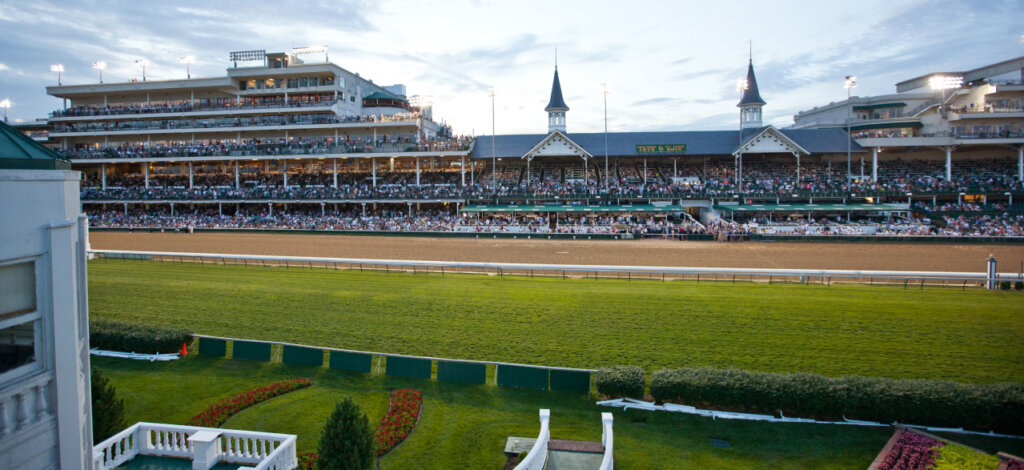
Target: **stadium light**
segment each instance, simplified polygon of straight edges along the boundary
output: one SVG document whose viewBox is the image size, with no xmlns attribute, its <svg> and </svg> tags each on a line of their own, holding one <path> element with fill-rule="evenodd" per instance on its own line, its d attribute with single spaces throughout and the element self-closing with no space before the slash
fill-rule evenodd
<svg viewBox="0 0 1024 470">
<path fill-rule="evenodd" d="M 942 100 L 940 103 L 940 113 L 944 115 L 945 113 L 945 105 L 946 97 L 945 93 L 947 89 L 956 89 L 961 88 L 963 81 L 963 77 L 959 76 L 948 76 L 938 75 L 930 78 L 929 81 L 929 85 L 932 90 L 941 90 L 942 94 Z"/>
<path fill-rule="evenodd" d="M 50 70 L 58 73 L 58 86 L 62 86 L 61 79 L 61 74 L 64 70 L 64 68 L 62 64 L 56 64 L 50 66 Z"/>
<path fill-rule="evenodd" d="M 97 61 L 92 64 L 92 68 L 99 70 L 99 83 L 103 84 L 103 71 L 106 67 L 107 65 L 105 61 Z"/>
<path fill-rule="evenodd" d="M 179 62 L 186 64 L 187 75 L 187 79 L 190 79 L 190 65 L 195 62 L 195 57 L 192 55 L 187 55 L 179 58 Z"/>
<path fill-rule="evenodd" d="M 134 61 L 136 64 L 140 64 L 142 68 L 142 77 L 143 81 L 146 81 L 146 72 L 145 74 L 146 67 L 149 63 L 150 62 L 146 59 L 139 59 Z"/>
<path fill-rule="evenodd" d="M 852 133 L 851 135 L 852 118 L 852 111 L 851 90 L 857 86 L 856 77 L 854 76 L 845 76 L 844 87 L 848 92 L 848 106 L 847 129 L 848 133 L 847 158 L 847 176 L 846 180 L 848 185 L 852 177 L 851 160 Z"/>
<path fill-rule="evenodd" d="M 4 111 L 4 120 L 5 124 L 8 121 L 7 116 L 7 109 L 11 106 L 11 102 L 9 99 L 5 99 L 1 101 L 0 102 L 0 107 L 2 107 Z"/>
<path fill-rule="evenodd" d="M 604 97 L 604 111 L 605 155 L 605 189 L 609 190 L 610 187 L 609 182 L 609 177 L 608 173 L 609 169 L 608 140 L 607 111 L 607 97 L 610 92 L 609 87 L 607 83 L 602 83 L 602 93 Z"/>
</svg>

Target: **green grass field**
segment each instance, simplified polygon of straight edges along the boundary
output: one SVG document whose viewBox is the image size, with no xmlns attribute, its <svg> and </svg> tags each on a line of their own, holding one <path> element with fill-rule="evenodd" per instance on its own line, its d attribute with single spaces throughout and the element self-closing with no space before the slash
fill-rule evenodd
<svg viewBox="0 0 1024 470">
<path fill-rule="evenodd" d="M 901 287 L 780 285 L 643 281 L 501 278 L 476 275 L 423 275 L 106 260 L 89 262 L 90 311 L 93 318 L 156 325 L 181 326 L 205 334 L 394 353 L 586 368 L 632 363 L 650 370 L 663 367 L 698 366 L 731 367 L 774 372 L 806 371 L 835 376 L 847 374 L 912 378 L 939 378 L 970 382 L 1024 381 L 1024 297 L 1020 293 L 931 288 L 905 290 Z"/>
</svg>

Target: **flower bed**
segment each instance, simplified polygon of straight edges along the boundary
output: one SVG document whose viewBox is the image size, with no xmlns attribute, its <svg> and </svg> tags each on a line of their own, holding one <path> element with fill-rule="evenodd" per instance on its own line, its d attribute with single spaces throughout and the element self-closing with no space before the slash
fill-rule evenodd
<svg viewBox="0 0 1024 470">
<path fill-rule="evenodd" d="M 421 392 L 413 389 L 401 389 L 391 391 L 389 410 L 382 418 L 374 434 L 376 446 L 376 456 L 382 456 L 404 441 L 413 430 L 418 422 L 423 400 Z"/>
<path fill-rule="evenodd" d="M 308 452 L 306 453 L 302 453 L 297 456 L 298 460 L 298 464 L 297 468 L 304 470 L 313 470 L 316 466 L 318 455 L 316 452 Z"/>
<path fill-rule="evenodd" d="M 189 424 L 194 426 L 213 427 L 219 427 L 233 415 L 244 409 L 277 396 L 311 385 L 311 380 L 306 378 L 297 378 L 272 383 L 223 399 L 209 407 L 199 414 L 192 418 Z"/>
<path fill-rule="evenodd" d="M 908 431 L 902 433 L 895 444 L 878 467 L 879 470 L 923 470 L 933 467 L 939 452 L 938 450 L 945 443 Z"/>
</svg>

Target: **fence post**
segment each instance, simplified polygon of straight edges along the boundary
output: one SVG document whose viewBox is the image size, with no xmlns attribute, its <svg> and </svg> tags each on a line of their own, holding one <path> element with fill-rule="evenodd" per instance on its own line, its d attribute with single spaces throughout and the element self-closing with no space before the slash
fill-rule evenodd
<svg viewBox="0 0 1024 470">
<path fill-rule="evenodd" d="M 987 261 L 987 290 L 995 290 L 998 288 L 996 271 L 997 261 L 991 253 Z"/>
</svg>

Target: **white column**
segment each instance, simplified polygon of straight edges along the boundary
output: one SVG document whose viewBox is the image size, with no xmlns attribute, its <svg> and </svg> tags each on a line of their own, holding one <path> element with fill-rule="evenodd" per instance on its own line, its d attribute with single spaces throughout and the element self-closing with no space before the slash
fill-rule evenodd
<svg viewBox="0 0 1024 470">
<path fill-rule="evenodd" d="M 946 161 L 946 178 L 947 182 L 952 180 L 951 175 L 952 168 L 951 157 L 952 147 L 945 147 Z"/>
<path fill-rule="evenodd" d="M 375 189 L 377 185 L 376 170 L 376 162 L 374 158 L 371 158 L 372 172 L 372 185 Z"/>
<path fill-rule="evenodd" d="M 105 164 L 101 164 L 101 185 L 103 190 L 106 190 L 107 186 L 106 181 L 106 164 L 104 163 Z"/>
<path fill-rule="evenodd" d="M 194 185 L 193 171 L 193 167 L 192 162 L 188 162 L 188 168 L 189 184 L 189 188 L 192 189 Z"/>
<path fill-rule="evenodd" d="M 1024 183 L 1024 145 L 1018 147 L 1018 180 Z"/>
<path fill-rule="evenodd" d="M 283 185 L 286 190 L 288 187 L 288 167 L 287 160 L 283 160 Z"/>
<path fill-rule="evenodd" d="M 336 188 L 338 187 L 338 182 L 337 163 L 337 159 L 333 159 L 333 187 Z"/>
<path fill-rule="evenodd" d="M 465 187 L 465 156 L 461 156 L 460 159 L 461 165 L 460 163 L 461 181 L 461 186 Z"/>
<path fill-rule="evenodd" d="M 149 177 L 148 162 L 142 162 L 144 177 L 145 188 L 148 189 L 149 187 Z"/>
<path fill-rule="evenodd" d="M 643 181 L 646 186 L 647 183 L 647 161 L 645 157 L 644 162 L 644 168 Z M 647 189 L 643 190 L 646 191 L 646 190 Z"/>
<path fill-rule="evenodd" d="M 795 153 L 796 161 L 796 185 L 799 186 L 800 180 L 800 157 L 799 153 Z"/>
<path fill-rule="evenodd" d="M 415 158 L 416 164 L 416 185 L 419 186 L 420 184 L 420 163 L 419 158 Z"/>
<path fill-rule="evenodd" d="M 872 148 L 872 181 L 877 183 L 878 158 L 878 148 Z"/>
<path fill-rule="evenodd" d="M 192 470 L 208 470 L 217 464 L 220 459 L 220 431 L 201 430 L 194 433 L 188 438 L 189 443 L 193 449 L 193 453 Z"/>
<path fill-rule="evenodd" d="M 236 190 L 240 189 L 239 161 L 238 163 L 237 159 L 234 163 L 235 188 Z"/>
</svg>

